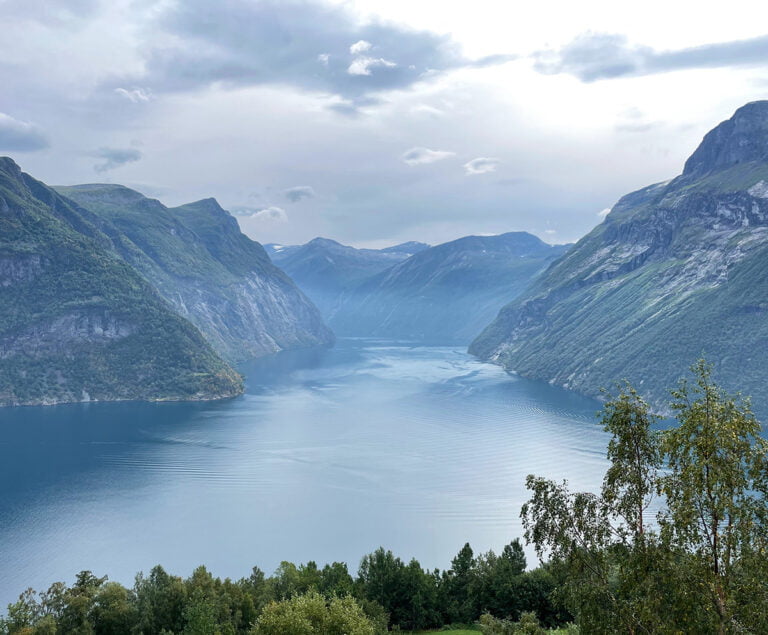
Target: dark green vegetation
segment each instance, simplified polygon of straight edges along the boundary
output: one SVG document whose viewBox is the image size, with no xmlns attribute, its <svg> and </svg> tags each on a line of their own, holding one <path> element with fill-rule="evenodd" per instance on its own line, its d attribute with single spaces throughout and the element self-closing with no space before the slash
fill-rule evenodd
<svg viewBox="0 0 768 635">
<path fill-rule="evenodd" d="M 43 593 L 26 590 L 0 621 L 0 634 L 94 633 L 98 634 L 222 634 L 249 633 L 269 635 L 304 634 L 374 635 L 396 626 L 404 630 L 440 627 L 451 622 L 473 623 L 483 613 L 518 619 L 524 611 L 534 611 L 545 624 L 559 624 L 569 616 L 551 605 L 550 596 L 557 582 L 546 567 L 525 573 L 526 562 L 520 544 L 515 540 L 498 555 L 491 552 L 476 557 L 466 544 L 447 571 L 425 571 L 414 558 L 407 563 L 381 548 L 363 558 L 356 577 L 351 576 L 345 564 L 337 562 L 320 568 L 313 561 L 300 566 L 285 562 L 268 578 L 256 567 L 249 577 L 236 581 L 216 579 L 202 566 L 188 578 L 173 577 L 157 566 L 146 576 L 139 574 L 132 589 L 82 571 L 72 586 L 56 583 Z"/>
<path fill-rule="evenodd" d="M 467 343 L 492 319 L 503 305 L 513 299 L 554 260 L 566 251 L 567 246 L 551 246 L 524 231 L 494 236 L 470 236 L 432 247 L 411 243 L 383 250 L 360 250 L 323 239 L 315 239 L 306 245 L 272 250 L 272 259 L 287 271 L 318 305 L 337 334 L 356 337 L 382 337 L 441 343 Z"/>
<path fill-rule="evenodd" d="M 150 284 L 117 254 L 131 246 L 123 244 L 119 232 L 83 208 L 20 171 L 12 160 L 0 157 L 0 405 L 41 404 L 99 399 L 185 400 L 223 398 L 241 393 L 243 380 L 214 351 L 193 325 L 175 313 Z"/>
<path fill-rule="evenodd" d="M 324 324 L 317 310 L 285 273 L 273 265 L 261 245 L 242 234 L 236 220 L 212 198 L 170 209 L 159 202 L 123 186 L 96 184 L 56 188 L 58 192 L 70 198 L 119 231 L 120 238 L 117 246 L 122 257 L 154 285 L 179 314 L 197 326 L 214 348 L 228 360 L 239 361 L 287 349 L 331 344 L 334 337 Z"/>
<path fill-rule="evenodd" d="M 685 361 L 704 355 L 716 364 L 723 385 L 730 389 L 738 387 L 755 396 L 758 413 L 768 411 L 765 389 L 768 379 L 768 293 L 768 101 L 748 104 L 708 134 L 687 163 L 683 174 L 669 182 L 650 186 L 621 198 L 604 221 L 547 270 L 523 295 L 501 310 L 496 320 L 472 343 L 469 352 L 525 375 L 595 396 L 616 377 L 627 377 L 656 408 L 663 407 L 665 388 L 684 372 Z"/>
<path fill-rule="evenodd" d="M 569 492 L 567 485 L 529 475 L 527 483 L 533 497 L 521 510 L 527 537 L 541 555 L 547 554 L 564 581 L 556 595 L 574 614 L 584 633 L 768 633 L 768 442 L 760 436 L 760 427 L 745 400 L 727 394 L 711 381 L 711 368 L 702 360 L 693 367 L 694 383 L 681 382 L 673 394 L 672 408 L 679 424 L 662 432 L 655 431 L 648 406 L 628 384 L 604 406 L 602 422 L 612 437 L 607 450 L 610 463 L 599 494 Z"/>
</svg>

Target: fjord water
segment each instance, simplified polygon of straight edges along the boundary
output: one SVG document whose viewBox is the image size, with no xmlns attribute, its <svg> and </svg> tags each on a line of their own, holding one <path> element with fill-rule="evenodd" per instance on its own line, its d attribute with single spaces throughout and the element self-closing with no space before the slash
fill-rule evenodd
<svg viewBox="0 0 768 635">
<path fill-rule="evenodd" d="M 385 342 L 343 340 L 333 349 L 282 353 L 242 367 L 247 377 L 246 395 L 225 402 L 189 404 L 94 404 L 0 410 L 0 608 L 29 586 L 42 590 L 55 580 L 71 581 L 84 568 L 130 585 L 135 573 L 159 563 L 172 572 L 186 576 L 203 563 L 217 576 L 243 577 L 256 565 L 270 574 L 281 561 L 347 561 L 353 574 L 361 556 L 382 545 L 404 558 L 417 557 L 423 566 L 445 568 L 466 540 L 478 551 L 498 550 L 520 533 L 519 509 L 526 496 L 523 479 L 530 473 L 570 480 L 575 488 L 597 488 L 605 468 L 606 435 L 596 423 L 597 403 L 542 383 L 526 381 L 468 356 L 461 347 L 417 347 Z"/>
</svg>

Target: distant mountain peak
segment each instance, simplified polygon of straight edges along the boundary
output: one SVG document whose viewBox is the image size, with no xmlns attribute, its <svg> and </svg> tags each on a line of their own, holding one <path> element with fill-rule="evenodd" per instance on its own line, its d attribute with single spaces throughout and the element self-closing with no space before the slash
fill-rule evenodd
<svg viewBox="0 0 768 635">
<path fill-rule="evenodd" d="M 209 197 L 186 204 L 181 207 L 186 208 L 191 208 L 199 210 L 220 213 L 225 213 L 229 215 L 214 197 Z"/>
<path fill-rule="evenodd" d="M 414 254 L 429 248 L 429 244 L 416 241 L 409 241 L 382 249 L 381 251 L 386 252 L 403 253 Z"/>
<path fill-rule="evenodd" d="M 340 243 L 334 240 L 322 237 L 316 237 L 307 243 L 307 245 L 324 246 L 345 246 Z"/>
<path fill-rule="evenodd" d="M 683 175 L 701 176 L 713 171 L 731 167 L 738 164 L 756 161 L 768 161 L 768 100 L 749 102 L 737 110 L 731 118 L 721 123 L 705 135 L 701 143 L 685 164 Z"/>
<path fill-rule="evenodd" d="M 106 183 L 91 183 L 89 184 L 81 184 L 69 186 L 53 186 L 58 191 L 66 194 L 67 191 L 71 193 L 77 193 L 84 198 L 93 197 L 115 204 L 135 203 L 140 201 L 144 202 L 147 209 L 151 209 L 159 207 L 165 207 L 161 202 L 156 199 L 150 198 L 136 190 L 120 184 Z"/>
</svg>

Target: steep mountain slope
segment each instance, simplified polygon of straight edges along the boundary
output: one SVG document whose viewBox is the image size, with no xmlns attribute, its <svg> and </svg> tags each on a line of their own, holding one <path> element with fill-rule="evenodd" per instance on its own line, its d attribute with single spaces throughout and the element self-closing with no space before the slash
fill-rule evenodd
<svg viewBox="0 0 768 635">
<path fill-rule="evenodd" d="M 361 336 L 382 336 L 445 343 L 469 343 L 497 313 L 502 306 L 516 297 L 550 263 L 565 252 L 566 246 L 551 246 L 524 231 L 494 236 L 469 236 L 423 250 L 377 275 L 354 290 L 331 319 L 330 324 L 338 334 Z"/>
<path fill-rule="evenodd" d="M 422 243 L 410 242 L 383 250 L 353 248 L 325 238 L 316 238 L 304 245 L 290 246 L 266 245 L 267 250 L 273 262 L 287 273 L 318 307 L 326 319 L 330 320 L 336 313 L 345 296 L 353 289 L 364 281 L 395 264 L 404 260 L 425 247 Z"/>
<path fill-rule="evenodd" d="M 218 357 L 194 326 L 176 314 L 148 282 L 116 254 L 117 245 L 110 236 L 119 233 L 58 193 L 23 173 L 10 158 L 0 158 L 0 405 L 37 404 L 99 400 L 213 399 L 235 395 L 242 391 L 242 378 Z"/>
<path fill-rule="evenodd" d="M 749 103 L 709 133 L 686 163 L 683 174 L 669 182 L 653 185 L 623 197 L 602 223 L 542 275 L 526 293 L 503 309 L 495 321 L 471 344 L 470 352 L 527 376 L 543 379 L 593 396 L 619 378 L 628 378 L 658 405 L 668 400 L 667 388 L 686 372 L 688 366 L 701 354 L 716 365 L 717 378 L 727 387 L 753 395 L 757 408 L 765 412 L 768 407 L 768 218 L 768 101 Z"/>
<path fill-rule="evenodd" d="M 120 244 L 119 253 L 155 286 L 161 294 L 180 314 L 196 325 L 214 347 L 229 360 L 238 361 L 286 349 L 331 344 L 334 336 L 323 323 L 318 311 L 285 274 L 271 263 L 263 248 L 240 232 L 237 221 L 213 199 L 207 199 L 172 209 L 131 189 L 118 185 L 97 185 L 60 186 L 57 190 L 118 229 L 124 238 Z"/>
</svg>

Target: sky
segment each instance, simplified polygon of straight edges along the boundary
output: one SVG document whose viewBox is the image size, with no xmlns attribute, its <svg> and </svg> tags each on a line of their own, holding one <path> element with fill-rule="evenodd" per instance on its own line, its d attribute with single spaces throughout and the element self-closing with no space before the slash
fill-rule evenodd
<svg viewBox="0 0 768 635">
<path fill-rule="evenodd" d="M 27 172 L 48 184 L 121 183 L 172 206 L 212 196 L 236 216 L 244 232 L 263 243 L 298 244 L 320 235 L 358 246 L 381 247 L 413 239 L 434 244 L 467 235 L 528 231 L 551 243 L 573 242 L 589 231 L 624 193 L 676 176 L 705 133 L 746 102 L 768 98 L 768 4 L 763 0 L 731 0 L 728 4 L 693 1 L 542 0 L 536 3 L 510 0 L 79 0 L 0 0 L 0 155 L 10 156 Z"/>
</svg>

